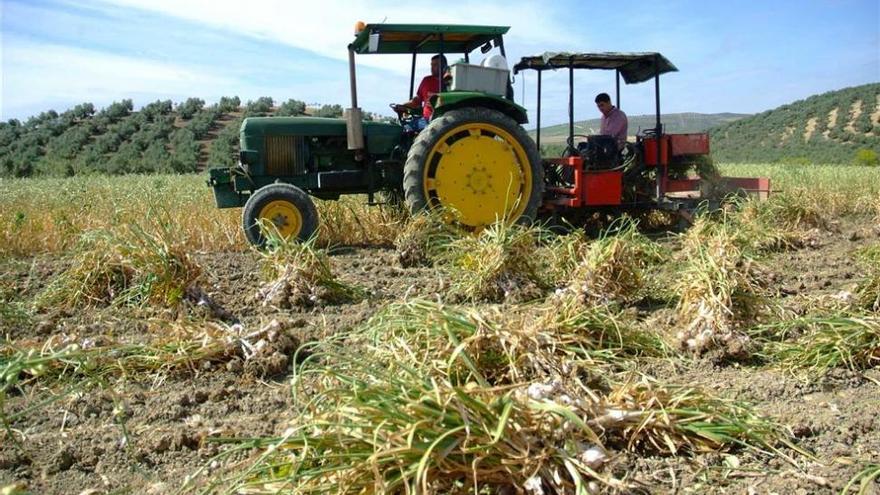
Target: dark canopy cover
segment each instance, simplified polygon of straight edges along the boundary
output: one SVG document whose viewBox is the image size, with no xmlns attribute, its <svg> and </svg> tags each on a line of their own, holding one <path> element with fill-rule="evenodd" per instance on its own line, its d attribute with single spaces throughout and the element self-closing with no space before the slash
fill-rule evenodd
<svg viewBox="0 0 880 495">
<path fill-rule="evenodd" d="M 441 45 L 440 39 L 442 34 L 442 53 L 467 53 L 508 32 L 508 26 L 448 25 L 418 24 L 368 24 L 356 36 L 350 47 L 358 54 L 400 54 L 421 53 L 439 53 Z M 378 45 L 374 51 L 370 51 L 369 39 L 371 34 L 379 35 Z"/>
<path fill-rule="evenodd" d="M 542 55 L 523 57 L 514 67 L 514 74 L 524 70 L 539 70 L 558 69 L 562 68 L 619 70 L 625 82 L 631 84 L 646 81 L 654 77 L 655 69 L 659 69 L 658 74 L 677 71 L 676 67 L 668 60 L 660 54 L 655 52 L 637 53 L 619 53 L 615 52 L 593 53 L 586 53 L 546 52 Z"/>
</svg>

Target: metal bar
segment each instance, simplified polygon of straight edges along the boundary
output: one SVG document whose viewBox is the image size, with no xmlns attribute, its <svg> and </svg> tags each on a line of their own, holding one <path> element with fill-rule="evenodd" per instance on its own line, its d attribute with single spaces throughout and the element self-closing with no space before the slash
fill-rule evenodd
<svg viewBox="0 0 880 495">
<path fill-rule="evenodd" d="M 657 149 L 656 153 L 657 159 L 656 188 L 656 199 L 659 203 L 664 193 L 662 183 L 667 173 L 666 168 L 662 163 L 662 146 L 663 142 L 662 135 L 662 131 L 660 101 L 659 64 L 659 54 L 654 54 L 655 103 L 656 107 L 655 120 L 655 134 L 657 142 Z"/>
<path fill-rule="evenodd" d="M 355 63 L 355 54 L 352 46 L 349 46 L 349 59 L 350 81 L 351 94 L 352 108 L 358 108 L 357 99 L 356 74 Z"/>
<path fill-rule="evenodd" d="M 505 92 L 505 97 L 513 102 L 514 96 L 513 92 L 512 83 L 509 74 L 507 85 Z M 503 36 L 497 36 L 495 45 L 499 48 L 502 57 L 506 58 L 506 54 L 503 40 Z"/>
<path fill-rule="evenodd" d="M 571 58 L 569 66 L 569 135 L 568 146 L 573 146 L 574 140 L 574 80 L 573 76 L 574 72 L 573 65 L 573 58 Z"/>
<path fill-rule="evenodd" d="M 443 78 L 444 68 L 442 62 L 444 54 L 444 37 L 443 33 L 439 33 L 439 53 L 440 57 L 439 61 L 440 65 L 440 68 L 438 76 L 439 82 L 438 89 L 439 87 L 438 93 L 442 93 L 444 89 L 444 85 Z"/>
<path fill-rule="evenodd" d="M 367 185 L 368 203 L 373 204 L 374 202 L 374 196 L 375 188 L 374 190 L 373 162 L 370 160 L 366 160 Z"/>
<path fill-rule="evenodd" d="M 541 105 L 542 83 L 542 71 L 538 69 L 537 74 L 537 122 L 536 143 L 537 149 L 540 154 L 541 118 Z"/>
<path fill-rule="evenodd" d="M 503 38 L 504 37 L 500 36 L 496 39 L 497 44 L 496 45 L 500 50 L 502 57 L 503 55 L 506 59 L 506 55 L 504 45 Z"/>
<path fill-rule="evenodd" d="M 415 76 L 416 62 L 417 54 L 414 50 L 412 57 L 411 72 L 410 87 L 409 94 L 409 98 L 412 98 L 414 95 L 414 84 Z"/>
<path fill-rule="evenodd" d="M 622 108 L 621 107 L 620 102 L 620 70 L 616 68 L 616 96 L 615 103 L 618 109 Z"/>
<path fill-rule="evenodd" d="M 655 77 L 655 93 L 656 115 L 656 128 L 658 135 L 661 131 L 661 119 L 660 98 L 659 65 L 659 55 L 655 53 L 654 59 Z"/>
</svg>

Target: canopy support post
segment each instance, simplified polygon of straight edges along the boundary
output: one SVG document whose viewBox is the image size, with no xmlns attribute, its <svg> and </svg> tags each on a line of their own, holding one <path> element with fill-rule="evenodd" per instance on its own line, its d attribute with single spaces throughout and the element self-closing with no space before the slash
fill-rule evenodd
<svg viewBox="0 0 880 495">
<path fill-rule="evenodd" d="M 618 109 L 622 108 L 621 107 L 620 100 L 620 71 L 619 69 L 615 69 L 616 75 L 616 94 L 615 103 Z"/>
<path fill-rule="evenodd" d="M 443 78 L 445 69 L 442 62 L 444 55 L 444 36 L 441 32 L 439 35 L 439 53 L 440 57 L 439 62 L 440 68 L 438 76 L 439 82 L 438 86 L 439 90 L 438 93 L 442 93 L 444 90 L 444 83 Z"/>
<path fill-rule="evenodd" d="M 573 147 L 574 139 L 574 78 L 573 57 L 569 61 L 569 138 L 567 144 L 568 147 Z"/>
<path fill-rule="evenodd" d="M 538 69 L 537 74 L 537 121 L 536 142 L 536 146 L 540 154 L 541 118 L 541 105 L 542 83 L 542 71 Z"/>
<path fill-rule="evenodd" d="M 654 54 L 654 61 L 655 99 L 655 121 L 656 153 L 657 172 L 656 177 L 656 198 L 657 202 L 661 201 L 665 192 L 663 188 L 667 171 L 665 166 L 662 162 L 662 131 L 660 103 L 659 60 L 659 54 Z"/>
<path fill-rule="evenodd" d="M 413 98 L 415 89 L 414 86 L 415 74 L 417 54 L 415 50 L 412 55 L 411 70 L 410 87 L 409 94 L 409 98 Z"/>
</svg>

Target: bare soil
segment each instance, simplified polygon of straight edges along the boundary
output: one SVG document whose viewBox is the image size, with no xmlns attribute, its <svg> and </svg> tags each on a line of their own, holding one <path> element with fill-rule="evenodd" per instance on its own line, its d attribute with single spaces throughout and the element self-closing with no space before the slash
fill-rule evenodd
<svg viewBox="0 0 880 495">
<path fill-rule="evenodd" d="M 823 134 L 825 138 L 829 138 L 831 130 L 836 127 L 838 118 L 838 113 L 839 109 L 836 107 L 830 111 L 828 115 L 827 127 Z"/>
<path fill-rule="evenodd" d="M 366 320 L 385 304 L 406 297 L 445 299 L 445 283 L 437 268 L 401 266 L 391 248 L 338 248 L 331 256 L 332 267 L 341 280 L 365 288 L 369 297 L 358 303 L 282 310 L 261 304 L 253 298 L 261 280 L 259 258 L 255 253 L 196 253 L 195 259 L 204 269 L 203 289 L 247 328 L 256 328 L 274 319 L 280 321 L 288 339 L 275 350 L 285 358 L 269 367 L 254 371 L 233 360 L 157 378 L 147 375 L 131 376 L 64 397 L 9 425 L 18 444 L 3 433 L 0 442 L 0 486 L 18 482 L 37 494 L 102 493 L 173 493 L 190 475 L 205 479 L 223 465 L 240 461 L 253 453 L 245 450 L 217 462 L 213 457 L 234 446 L 218 439 L 263 437 L 281 434 L 296 417 L 296 406 L 287 380 L 295 344 L 343 332 Z M 641 362 L 641 370 L 669 382 L 700 386 L 721 395 L 753 404 L 758 410 L 790 428 L 794 442 L 812 458 L 780 445 L 780 451 L 794 460 L 739 448 L 729 452 L 672 457 L 621 454 L 611 463 L 614 474 L 643 485 L 645 493 L 767 493 L 790 494 L 836 493 L 868 462 L 880 463 L 880 369 L 857 373 L 838 369 L 819 379 L 783 373 L 760 363 L 718 365 L 707 361 Z M 851 290 L 860 274 L 851 254 L 861 246 L 880 242 L 880 229 L 869 220 L 846 220 L 819 234 L 811 247 L 774 254 L 765 263 L 774 274 L 780 299 L 794 310 L 805 297 L 836 294 Z M 5 320 L 2 332 L 11 343 L 43 342 L 51 335 L 67 335 L 77 340 L 111 338 L 119 342 L 142 342 L 157 338 L 148 319 L 176 317 L 158 309 L 100 309 L 46 312 L 16 323 Z M 15 290 L 10 300 L 27 302 L 67 265 L 61 257 L 40 257 L 0 261 L 0 283 Z M 45 391 L 33 386 L 23 394 L 7 397 L 8 412 L 20 411 L 46 396 Z"/>
<path fill-rule="evenodd" d="M 804 142 L 808 142 L 812 136 L 816 129 L 818 124 L 818 119 L 815 117 L 811 117 L 807 122 L 805 127 L 805 131 L 803 136 Z"/>
<path fill-rule="evenodd" d="M 848 132 L 856 134 L 858 132 L 855 127 L 855 124 L 862 113 L 863 104 L 862 100 L 856 100 L 852 105 L 849 112 L 849 120 L 845 128 Z"/>
<path fill-rule="evenodd" d="M 877 125 L 880 125 L 880 95 L 877 95 L 877 101 L 875 105 L 875 110 L 872 112 L 871 117 L 871 122 Z"/>
</svg>

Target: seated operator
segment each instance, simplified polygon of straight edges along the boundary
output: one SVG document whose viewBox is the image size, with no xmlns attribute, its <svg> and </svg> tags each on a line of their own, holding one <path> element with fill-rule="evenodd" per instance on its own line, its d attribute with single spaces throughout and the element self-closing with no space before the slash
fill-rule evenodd
<svg viewBox="0 0 880 495">
<path fill-rule="evenodd" d="M 619 150 L 624 148 L 626 144 L 628 125 L 627 115 L 619 109 L 611 104 L 610 96 L 606 93 L 601 93 L 596 96 L 595 101 L 599 110 L 602 114 L 601 119 L 600 134 L 613 137 L 617 142 Z"/>
<path fill-rule="evenodd" d="M 393 106 L 393 109 L 399 114 L 407 111 L 407 109 L 422 109 L 422 116 L 415 120 L 414 125 L 414 130 L 419 131 L 425 128 L 432 115 L 433 111 L 430 101 L 431 97 L 440 92 L 440 83 L 439 76 L 447 71 L 448 66 L 446 57 L 442 55 L 436 55 L 431 58 L 431 74 L 423 78 L 417 89 L 416 94 L 411 100 L 405 103 Z"/>
</svg>

